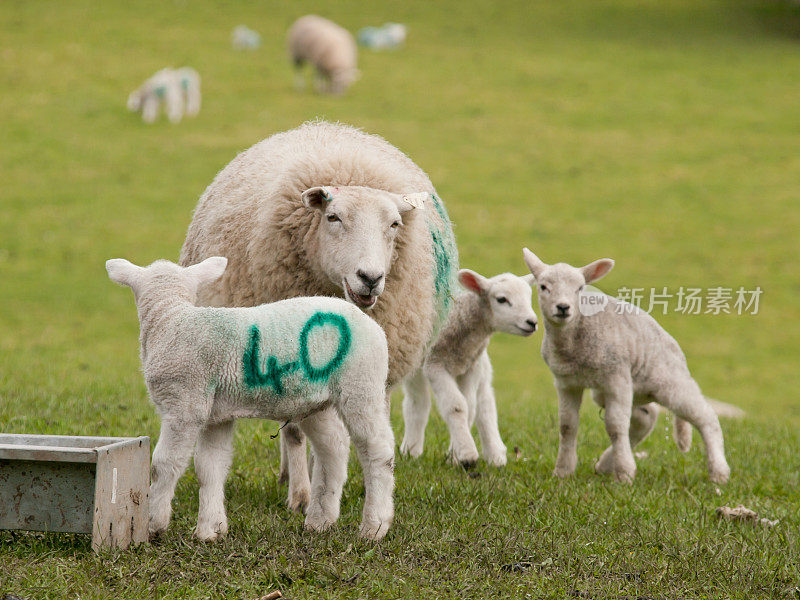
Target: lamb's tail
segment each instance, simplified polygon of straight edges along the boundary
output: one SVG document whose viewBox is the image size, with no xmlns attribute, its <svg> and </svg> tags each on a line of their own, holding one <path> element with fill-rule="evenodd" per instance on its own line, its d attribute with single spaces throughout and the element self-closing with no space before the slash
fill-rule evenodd
<svg viewBox="0 0 800 600">
<path fill-rule="evenodd" d="M 678 448 L 682 452 L 686 452 L 690 449 L 692 440 L 692 428 L 690 423 L 677 416 L 674 416 L 673 431 L 673 437 Z M 705 399 L 714 410 L 718 417 L 739 419 L 743 418 L 746 414 L 744 410 L 731 404 L 708 398 Z"/>
<path fill-rule="evenodd" d="M 740 419 L 746 416 L 745 411 L 737 406 L 706 397 L 706 401 L 711 405 L 718 417 Z"/>
</svg>

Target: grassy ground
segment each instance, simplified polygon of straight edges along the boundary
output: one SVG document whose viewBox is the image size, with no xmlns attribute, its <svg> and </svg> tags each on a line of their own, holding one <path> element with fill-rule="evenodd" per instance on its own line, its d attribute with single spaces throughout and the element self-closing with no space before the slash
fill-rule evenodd
<svg viewBox="0 0 800 600">
<path fill-rule="evenodd" d="M 576 478 L 560 483 L 551 476 L 557 442 L 556 405 L 548 373 L 538 354 L 539 341 L 499 336 L 492 344 L 502 435 L 521 455 L 502 471 L 480 465 L 470 474 L 443 464 L 448 437 L 438 416 L 432 417 L 425 456 L 397 462 L 397 521 L 385 542 L 374 546 L 355 537 L 364 486 L 353 461 L 338 528 L 321 536 L 302 532 L 302 518 L 288 513 L 277 475 L 278 456 L 274 423 L 241 422 L 236 437 L 237 455 L 227 487 L 231 532 L 226 541 L 208 547 L 189 538 L 197 510 L 196 481 L 191 470 L 178 486 L 173 527 L 158 544 L 95 557 L 83 536 L 0 533 L 0 590 L 29 598 L 253 598 L 279 587 L 287 597 L 765 598 L 798 595 L 799 415 L 797 366 L 800 353 L 797 183 L 800 172 L 800 14 L 774 1 L 714 0 L 515 2 L 261 2 L 230 7 L 224 2 L 76 2 L 2 2 L 0 15 L 0 430 L 12 432 L 156 436 L 158 426 L 138 371 L 137 324 L 132 295 L 107 281 L 103 260 L 120 255 L 142 263 L 161 257 L 176 258 L 196 199 L 218 170 L 238 152 L 262 138 L 317 116 L 351 123 L 389 138 L 430 173 L 456 224 L 463 265 L 489 273 L 523 270 L 520 248 L 527 244 L 546 260 L 580 263 L 611 255 L 618 265 L 601 287 L 762 287 L 758 316 L 669 314 L 658 318 L 683 345 L 696 377 L 709 395 L 743 406 L 750 414 L 743 423 L 723 423 L 733 480 L 720 490 L 706 480 L 699 440 L 687 456 L 675 451 L 664 420 L 643 447 L 649 452 L 632 487 L 617 486 L 593 474 L 590 466 L 607 441 L 595 406 L 584 407 Z M 352 30 L 390 20 L 408 23 L 411 33 L 405 49 L 383 54 L 361 53 L 362 79 L 344 99 L 295 93 L 283 49 L 283 33 L 294 18 L 312 10 L 335 18 Z M 145 127 L 124 105 L 127 93 L 152 71 L 167 64 L 192 64 L 204 77 L 204 108 L 195 120 Z M 714 507 L 740 502 L 782 522 L 772 530 L 717 522 Z M 231 51 L 228 33 L 240 22 L 261 31 L 265 44 L 253 54 Z M 398 438 L 403 432 L 397 401 L 394 416 Z"/>
</svg>

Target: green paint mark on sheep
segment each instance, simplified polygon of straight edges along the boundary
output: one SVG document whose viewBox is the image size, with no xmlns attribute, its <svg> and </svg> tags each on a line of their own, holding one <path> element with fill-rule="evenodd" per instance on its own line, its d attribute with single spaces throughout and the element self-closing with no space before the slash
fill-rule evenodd
<svg viewBox="0 0 800 600">
<path fill-rule="evenodd" d="M 166 90 L 167 91 L 165 86 L 158 86 L 154 88 L 154 92 L 158 98 L 164 98 L 166 94 Z"/>
<path fill-rule="evenodd" d="M 434 223 L 430 216 L 428 222 L 432 243 L 436 271 L 434 281 L 435 290 L 439 308 L 440 323 L 444 321 L 448 313 L 453 295 L 452 290 L 455 284 L 455 275 L 458 263 L 458 256 L 455 241 L 449 216 L 443 203 L 435 194 L 430 194 L 441 224 Z"/>
<path fill-rule="evenodd" d="M 258 326 L 254 324 L 250 327 L 248 344 L 243 355 L 242 364 L 245 384 L 250 388 L 272 387 L 276 394 L 281 395 L 285 393 L 282 378 L 301 369 L 306 379 L 312 382 L 325 382 L 342 363 L 349 352 L 352 341 L 350 328 L 345 318 L 338 314 L 317 312 L 304 324 L 299 337 L 299 360 L 287 362 L 281 365 L 276 357 L 268 356 L 265 371 L 261 370 L 260 346 L 261 334 Z M 327 363 L 318 367 L 312 366 L 308 340 L 314 328 L 332 325 L 338 329 L 339 341 L 335 354 Z"/>
</svg>

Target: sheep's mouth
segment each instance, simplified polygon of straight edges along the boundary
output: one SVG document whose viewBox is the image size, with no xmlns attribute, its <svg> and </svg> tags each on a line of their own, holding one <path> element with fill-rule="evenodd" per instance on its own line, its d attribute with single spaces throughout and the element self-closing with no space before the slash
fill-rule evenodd
<svg viewBox="0 0 800 600">
<path fill-rule="evenodd" d="M 343 281 L 344 285 L 346 299 L 350 301 L 357 306 L 364 309 L 368 309 L 373 307 L 377 301 L 377 297 L 370 294 L 365 295 L 357 294 L 354 292 L 345 278 Z"/>
<path fill-rule="evenodd" d="M 535 326 L 528 328 L 522 327 L 518 325 L 517 324 L 517 328 L 521 331 L 523 336 L 527 337 L 531 335 L 536 331 L 537 327 Z"/>
</svg>

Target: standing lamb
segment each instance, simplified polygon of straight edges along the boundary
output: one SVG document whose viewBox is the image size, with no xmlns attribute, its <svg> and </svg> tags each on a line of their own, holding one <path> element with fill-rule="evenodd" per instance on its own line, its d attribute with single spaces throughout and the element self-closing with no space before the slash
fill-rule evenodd
<svg viewBox="0 0 800 600">
<path fill-rule="evenodd" d="M 652 431 L 659 411 L 649 404 L 658 403 L 676 414 L 676 440 L 681 450 L 688 450 L 692 432 L 681 420 L 686 420 L 698 429 L 705 443 L 710 480 L 724 484 L 729 478 L 730 470 L 725 458 L 723 436 L 717 415 L 690 374 L 685 357 L 678 344 L 650 315 L 634 306 L 598 292 L 583 293 L 585 286 L 605 276 L 615 264 L 611 259 L 600 259 L 579 269 L 563 263 L 548 266 L 526 248 L 523 252 L 525 261 L 536 280 L 540 305 L 545 324 L 542 346 L 542 356 L 553 374 L 559 400 L 560 441 L 554 474 L 561 478 L 571 475 L 577 465 L 576 439 L 580 408 L 584 388 L 592 388 L 594 401 L 605 410 L 605 426 L 612 443 L 594 466 L 598 473 L 612 473 L 619 482 L 632 482 L 637 467 L 631 450 Z"/>
<path fill-rule="evenodd" d="M 298 89 L 304 87 L 305 80 L 301 71 L 305 62 L 310 63 L 316 70 L 317 91 L 338 94 L 345 92 L 359 77 L 357 66 L 357 47 L 353 36 L 346 30 L 330 20 L 314 15 L 307 15 L 298 19 L 290 28 L 288 34 L 288 48 L 291 60 L 295 68 L 295 78 Z"/>
<path fill-rule="evenodd" d="M 200 503 L 196 537 L 210 541 L 228 532 L 224 501 L 224 484 L 231 461 L 235 418 L 297 419 L 310 440 L 316 456 L 311 497 L 304 527 L 317 531 L 325 530 L 338 519 L 343 484 L 346 478 L 349 447 L 347 432 L 352 436 L 363 469 L 366 492 L 361 534 L 374 540 L 383 538 L 393 518 L 393 436 L 384 399 L 389 358 L 383 330 L 353 305 L 337 298 L 297 298 L 251 308 L 203 308 L 194 306 L 198 286 L 218 279 L 226 269 L 227 259 L 215 256 L 186 269 L 168 261 L 158 261 L 143 269 L 121 258 L 106 261 L 110 279 L 133 288 L 140 320 L 143 371 L 150 396 L 162 418 L 161 433 L 153 455 L 150 533 L 158 533 L 168 527 L 175 486 L 195 449 L 195 467 L 200 487 Z"/>
<path fill-rule="evenodd" d="M 492 369 L 487 350 L 491 336 L 497 331 L 528 337 L 537 329 L 537 318 L 531 307 L 533 276 L 520 277 L 507 273 L 488 279 L 470 270 L 464 269 L 459 272 L 459 281 L 468 291 L 457 296 L 447 321 L 424 363 L 425 378 L 406 384 L 406 390 L 415 386 L 420 390 L 404 397 L 403 410 L 406 429 L 400 452 L 417 458 L 423 451 L 424 433 L 430 410 L 430 397 L 427 387 L 428 381 L 435 394 L 439 411 L 447 424 L 451 440 L 449 453 L 453 461 L 467 467 L 474 465 L 478 458 L 478 451 L 470 431 L 473 424 L 477 424 L 484 459 L 493 466 L 506 465 L 506 448 L 499 433 L 496 406 L 492 382 Z"/>
<path fill-rule="evenodd" d="M 157 72 L 129 95 L 127 106 L 132 113 L 141 111 L 143 120 L 147 123 L 153 123 L 158 116 L 159 109 L 163 102 L 166 115 L 170 122 L 175 123 L 180 122 L 184 114 L 194 116 L 199 113 L 201 101 L 200 82 L 200 77 L 194 69 L 186 67 L 174 70 L 169 68 L 162 69 Z"/>
<path fill-rule="evenodd" d="M 343 297 L 362 308 L 385 329 L 389 350 L 389 389 L 418 371 L 448 312 L 458 261 L 455 242 L 446 210 L 426 174 L 405 155 L 383 139 L 340 124 L 313 122 L 264 140 L 238 156 L 218 174 L 199 201 L 181 253 L 181 264 L 187 267 L 213 255 L 226 255 L 231 263 L 220 281 L 199 290 L 199 303 L 220 306 L 250 306 L 294 297 L 322 295 Z M 281 480 L 290 473 L 289 507 L 301 511 L 307 503 L 309 486 L 303 433 L 291 423 L 281 430 Z"/>
</svg>

